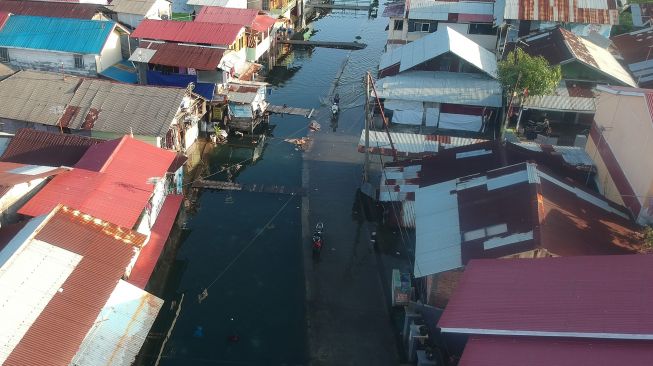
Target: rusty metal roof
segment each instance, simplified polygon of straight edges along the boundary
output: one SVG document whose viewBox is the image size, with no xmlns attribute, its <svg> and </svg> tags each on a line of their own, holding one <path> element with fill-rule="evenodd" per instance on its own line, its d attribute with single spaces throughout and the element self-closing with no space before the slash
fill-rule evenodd
<svg viewBox="0 0 653 366">
<path fill-rule="evenodd" d="M 68 105 L 67 110 L 75 109 L 74 113 L 65 113 L 59 123 L 73 129 L 82 129 L 127 134 L 132 133 L 138 135 L 164 137 L 171 127 L 186 94 L 186 89 L 182 88 L 139 85 L 126 84 L 97 79 L 84 79 L 76 90 Z"/>
<path fill-rule="evenodd" d="M 518 336 L 559 337 L 594 339 L 653 340 L 653 319 L 650 306 L 653 301 L 653 293 L 650 289 L 650 284 L 653 279 L 653 255 L 624 255 L 620 256 L 586 256 L 563 258 L 520 259 L 502 260 L 475 260 L 468 264 L 456 290 L 437 324 L 445 332 Z M 618 360 L 615 364 L 625 364 Z M 650 364 L 650 358 L 644 359 Z"/>
<path fill-rule="evenodd" d="M 504 19 L 509 20 L 523 20 L 574 23 L 607 24 L 615 25 L 619 24 L 619 11 L 616 0 L 533 0 L 529 1 L 519 0 L 502 0 L 496 2 L 494 12 L 500 22 Z"/>
<path fill-rule="evenodd" d="M 10 255 L 3 265 L 2 278 L 11 280 L 11 274 L 27 270 L 31 274 L 26 276 L 21 275 L 14 280 L 20 283 L 15 289 L 24 295 L 3 291 L 3 295 L 8 297 L 2 301 L 5 308 L 0 314 L 4 318 L 3 325 L 10 318 L 21 323 L 20 327 L 8 328 L 8 333 L 1 332 L 3 337 L 11 337 L 2 340 L 4 365 L 69 365 L 96 319 L 112 293 L 138 248 L 142 246 L 146 239 L 144 235 L 95 218 L 84 213 L 58 205 L 45 219 L 34 219 L 41 224 L 35 227 L 29 225 L 24 229 L 31 228 L 31 236 L 19 235 L 15 242 L 11 242 L 2 254 Z M 34 261 L 43 253 L 39 248 L 47 248 L 49 253 L 59 257 L 59 265 L 56 260 L 39 263 Z M 36 297 L 28 294 L 30 289 L 40 288 L 47 284 L 48 288 Z M 22 264 L 24 258 L 32 260 Z"/>
<path fill-rule="evenodd" d="M 225 50 L 216 48 L 170 43 L 151 43 L 151 48 L 156 50 L 153 56 L 149 59 L 148 63 L 169 66 L 193 68 L 199 70 L 215 70 L 219 65 Z"/>
<path fill-rule="evenodd" d="M 636 253 L 640 248 L 642 238 L 639 226 L 634 223 L 625 209 L 565 178 L 561 178 L 535 163 L 522 163 L 444 182 L 419 189 L 415 195 L 416 232 L 417 242 L 416 246 L 415 275 L 419 277 L 461 267 L 471 259 L 484 258 L 499 258 L 537 249 L 542 249 L 555 256 L 600 255 Z M 464 165 L 467 158 L 487 154 L 486 149 L 457 154 L 458 165 Z"/>
<path fill-rule="evenodd" d="M 98 14 L 102 12 L 103 6 L 98 4 L 82 3 L 72 3 L 40 1 L 10 0 L 0 0 L 0 12 L 6 12 L 19 15 L 23 15 L 42 16 L 60 18 L 93 19 Z"/>
<path fill-rule="evenodd" d="M 198 22 L 202 22 L 224 24 L 237 24 L 243 26 L 251 27 L 258 13 L 258 9 L 246 9 L 232 8 L 217 6 L 203 6 L 197 14 L 195 20 Z"/>
<path fill-rule="evenodd" d="M 624 61 L 634 76 L 639 86 L 646 87 L 653 87 L 653 58 L 651 58 L 651 49 L 653 46 L 653 29 L 647 28 L 645 29 L 626 33 L 610 38 L 610 39 L 621 55 Z"/>
<path fill-rule="evenodd" d="M 0 161 L 27 164 L 50 166 L 72 166 L 76 164 L 90 146 L 103 142 L 103 140 L 96 139 L 75 135 L 48 132 L 25 128 L 19 130 L 11 140 L 9 144 L 0 158 Z"/>
<path fill-rule="evenodd" d="M 609 51 L 598 46 L 589 41 L 574 34 L 558 26 L 557 28 L 524 38 L 523 41 L 529 45 L 522 47 L 525 51 L 532 55 L 544 57 L 551 65 L 565 64 L 574 60 L 606 76 L 612 80 L 620 83 L 626 86 L 636 86 L 637 84 L 630 74 L 615 58 Z"/>
<path fill-rule="evenodd" d="M 156 20 L 144 19 L 131 35 L 132 39 L 133 38 L 170 41 L 221 46 L 227 47 L 234 43 L 243 29 L 243 25 L 231 24 L 219 24 L 193 21 L 193 22 L 162 20 Z"/>
</svg>

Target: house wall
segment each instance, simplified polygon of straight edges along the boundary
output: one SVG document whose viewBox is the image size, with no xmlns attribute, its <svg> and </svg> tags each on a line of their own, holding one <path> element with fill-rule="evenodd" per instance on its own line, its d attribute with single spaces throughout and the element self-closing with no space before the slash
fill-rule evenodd
<svg viewBox="0 0 653 366">
<path fill-rule="evenodd" d="M 187 151 L 199 137 L 199 125 L 198 121 L 194 121 L 192 122 L 191 122 L 190 126 L 186 128 L 184 138 L 184 145 Z"/>
<path fill-rule="evenodd" d="M 595 116 L 595 123 L 586 147 L 586 151 L 595 162 L 597 169 L 596 181 L 600 192 L 613 201 L 624 205 L 629 208 L 640 224 L 653 222 L 653 164 L 648 157 L 653 155 L 653 133 L 652 118 L 649 112 L 645 97 L 639 96 L 616 95 L 605 92 L 601 92 L 597 102 L 597 110 Z"/>
<path fill-rule="evenodd" d="M 109 36 L 99 56 L 96 56 L 97 60 L 97 71 L 98 73 L 103 71 L 109 67 L 122 60 L 121 42 L 119 34 L 114 30 Z"/>
<path fill-rule="evenodd" d="M 145 209 L 141 219 L 137 226 L 136 231 L 149 236 L 151 232 L 151 228 L 155 223 L 162 206 L 165 200 L 166 194 L 166 181 L 165 177 L 161 177 L 157 183 L 155 184 L 154 191 L 150 199 L 150 203 L 149 207 Z"/>
<path fill-rule="evenodd" d="M 0 132 L 10 133 L 14 134 L 21 128 L 28 128 L 41 131 L 60 133 L 60 128 L 57 126 L 44 125 L 44 124 L 29 122 L 4 118 L 0 118 Z M 61 108 L 60 113 L 63 113 L 63 109 L 66 107 L 63 105 L 59 107 Z M 53 113 L 58 113 L 59 111 L 53 109 Z"/>
<path fill-rule="evenodd" d="M 18 68 L 25 69 L 31 69 L 43 71 L 59 72 L 76 75 L 87 76 L 96 76 L 97 72 L 96 65 L 96 55 L 83 55 L 84 64 L 84 68 L 75 68 L 74 53 L 57 52 L 42 50 L 36 50 L 9 48 L 8 51 L 10 60 L 9 64 Z"/>
<path fill-rule="evenodd" d="M 496 49 L 497 34 L 488 35 L 482 34 L 469 34 L 469 28 L 470 24 L 464 23 L 451 23 L 413 19 L 404 19 L 403 30 L 393 30 L 393 20 L 397 20 L 401 18 L 391 18 L 388 31 L 388 43 L 399 44 L 412 42 L 438 30 L 444 29 L 444 27 L 448 27 L 464 35 L 482 47 L 492 51 Z M 422 32 L 415 29 L 415 22 L 422 23 L 426 22 L 430 23 L 430 32 Z"/>
<path fill-rule="evenodd" d="M 257 44 L 255 48 L 246 48 L 246 57 L 247 61 L 255 62 L 259 60 L 261 56 L 265 54 L 270 48 L 271 44 L 271 37 L 265 37 L 261 42 Z"/>
<path fill-rule="evenodd" d="M 41 189 L 46 184 L 47 178 L 40 178 L 28 182 L 15 185 L 5 194 L 0 199 L 0 226 L 4 226 L 8 224 L 17 222 L 18 216 L 17 211 Z"/>
<path fill-rule="evenodd" d="M 133 28 L 135 28 L 141 23 L 143 19 L 152 19 L 159 20 L 164 18 L 169 19 L 172 13 L 171 10 L 171 5 L 168 1 L 162 0 L 157 0 L 145 15 L 132 14 L 122 13 L 117 13 L 117 20 L 122 23 L 127 25 Z"/>
</svg>

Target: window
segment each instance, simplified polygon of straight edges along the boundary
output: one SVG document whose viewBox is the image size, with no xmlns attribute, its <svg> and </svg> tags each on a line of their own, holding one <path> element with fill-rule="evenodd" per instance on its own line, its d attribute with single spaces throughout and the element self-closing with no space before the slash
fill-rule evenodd
<svg viewBox="0 0 653 366">
<path fill-rule="evenodd" d="M 430 24 L 428 23 L 421 23 L 421 26 L 420 25 L 419 31 L 424 32 L 429 32 Z M 416 23 L 419 24 L 420 24 L 420 23 Z"/>
<path fill-rule="evenodd" d="M 403 30 L 403 25 L 404 21 L 402 20 L 395 20 L 393 26 L 394 30 Z"/>
<path fill-rule="evenodd" d="M 468 33 L 471 34 L 495 35 L 496 35 L 496 28 L 493 27 L 492 24 L 470 24 Z"/>
<path fill-rule="evenodd" d="M 74 54 L 74 64 L 75 68 L 81 69 L 84 68 L 84 64 L 83 55 Z"/>
<path fill-rule="evenodd" d="M 3 62 L 10 62 L 8 50 L 7 48 L 0 48 L 0 61 Z"/>
</svg>

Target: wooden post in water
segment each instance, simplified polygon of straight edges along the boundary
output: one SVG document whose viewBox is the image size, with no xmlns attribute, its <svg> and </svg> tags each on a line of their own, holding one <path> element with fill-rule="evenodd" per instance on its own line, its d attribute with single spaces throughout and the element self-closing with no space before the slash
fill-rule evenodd
<svg viewBox="0 0 653 366">
<path fill-rule="evenodd" d="M 365 126 L 365 152 L 364 169 L 364 173 L 363 178 L 364 182 L 368 182 L 369 166 L 369 146 L 370 110 L 369 106 L 370 86 L 370 76 L 368 71 L 365 76 L 365 116 L 364 120 Z"/>
</svg>

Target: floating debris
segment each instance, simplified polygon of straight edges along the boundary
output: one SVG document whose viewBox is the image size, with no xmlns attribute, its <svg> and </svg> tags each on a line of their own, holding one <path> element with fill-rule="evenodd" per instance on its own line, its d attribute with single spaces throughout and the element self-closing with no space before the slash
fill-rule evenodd
<svg viewBox="0 0 653 366">
<path fill-rule="evenodd" d="M 319 131 L 321 129 L 321 125 L 317 122 L 313 120 L 314 121 L 311 121 L 308 127 L 311 131 Z"/>
<path fill-rule="evenodd" d="M 284 141 L 295 145 L 298 149 L 302 150 L 306 150 L 311 139 L 308 137 L 301 137 L 303 138 L 285 139 L 284 140 Z"/>
</svg>

